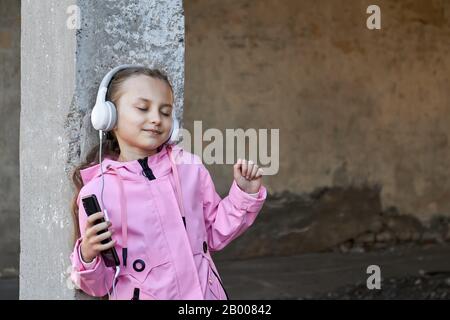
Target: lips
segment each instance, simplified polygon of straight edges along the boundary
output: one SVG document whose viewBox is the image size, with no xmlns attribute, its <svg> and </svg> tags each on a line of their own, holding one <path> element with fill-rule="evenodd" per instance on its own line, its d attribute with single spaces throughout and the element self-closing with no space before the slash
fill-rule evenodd
<svg viewBox="0 0 450 320">
<path fill-rule="evenodd" d="M 160 134 L 161 132 L 157 130 L 152 129 L 146 130 L 145 129 L 142 131 L 148 132 L 154 134 Z"/>
</svg>

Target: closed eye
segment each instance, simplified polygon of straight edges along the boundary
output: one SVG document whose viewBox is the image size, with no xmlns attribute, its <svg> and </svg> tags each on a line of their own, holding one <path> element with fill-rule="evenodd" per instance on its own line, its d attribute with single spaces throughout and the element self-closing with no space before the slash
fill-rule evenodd
<svg viewBox="0 0 450 320">
<path fill-rule="evenodd" d="M 171 114 L 170 112 L 166 113 L 168 112 L 160 112 L 165 116 L 170 116 Z M 144 112 L 148 110 L 149 109 L 144 108 L 140 108 L 138 107 L 136 108 Z"/>
</svg>

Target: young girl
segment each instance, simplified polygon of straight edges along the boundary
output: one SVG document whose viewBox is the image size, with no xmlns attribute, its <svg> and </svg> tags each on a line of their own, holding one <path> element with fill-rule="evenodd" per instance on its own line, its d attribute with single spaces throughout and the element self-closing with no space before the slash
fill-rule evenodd
<svg viewBox="0 0 450 320">
<path fill-rule="evenodd" d="M 105 154 L 101 169 L 98 159 L 99 145 L 92 149 L 87 156 L 86 162 L 75 169 L 73 179 L 76 189 L 72 207 L 76 229 L 74 250 L 71 254 L 72 270 L 71 278 L 80 289 L 92 296 L 108 296 L 112 299 L 229 299 L 211 256 L 211 252 L 220 250 L 250 227 L 261 209 L 266 197 L 266 190 L 262 183 L 262 169 L 250 161 L 239 159 L 233 168 L 234 180 L 227 197 L 222 200 L 216 192 L 211 176 L 198 157 L 168 142 L 171 132 L 174 103 L 173 91 L 167 77 L 159 71 L 142 67 L 132 67 L 117 72 L 110 82 L 106 98 L 116 106 L 118 120 L 113 130 L 108 132 L 103 148 Z M 102 196 L 102 170 L 104 180 L 103 201 L 107 214 L 107 222 L 95 224 L 105 213 L 99 212 L 88 218 L 81 201 L 84 196 L 95 194 L 99 201 Z M 120 273 L 115 275 L 116 268 L 106 266 L 100 253 L 114 247 L 120 259 Z M 109 237 L 113 240 L 105 244 L 101 242 Z"/>
</svg>

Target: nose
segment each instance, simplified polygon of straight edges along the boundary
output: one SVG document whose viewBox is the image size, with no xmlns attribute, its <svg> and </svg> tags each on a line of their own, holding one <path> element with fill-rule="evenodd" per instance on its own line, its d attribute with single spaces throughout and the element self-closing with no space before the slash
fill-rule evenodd
<svg viewBox="0 0 450 320">
<path fill-rule="evenodd" d="M 157 108 L 153 108 L 152 112 L 149 113 L 150 122 L 155 125 L 157 126 L 161 124 L 161 117 L 157 109 L 155 112 L 155 109 Z"/>
</svg>

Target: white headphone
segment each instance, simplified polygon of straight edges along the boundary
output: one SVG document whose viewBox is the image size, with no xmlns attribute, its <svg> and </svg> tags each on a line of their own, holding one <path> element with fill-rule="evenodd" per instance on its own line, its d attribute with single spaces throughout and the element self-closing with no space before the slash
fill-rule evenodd
<svg viewBox="0 0 450 320">
<path fill-rule="evenodd" d="M 115 127 L 117 120 L 117 114 L 116 107 L 113 102 L 106 100 L 109 84 L 116 73 L 124 69 L 137 67 L 144 68 L 145 66 L 141 65 L 126 64 L 115 67 L 107 73 L 100 84 L 95 105 L 91 113 L 91 123 L 96 130 L 103 131 L 111 131 Z M 166 143 L 170 144 L 174 144 L 178 141 L 179 129 L 179 123 L 175 115 L 175 108 L 172 108 L 172 124 L 170 136 Z"/>
</svg>

